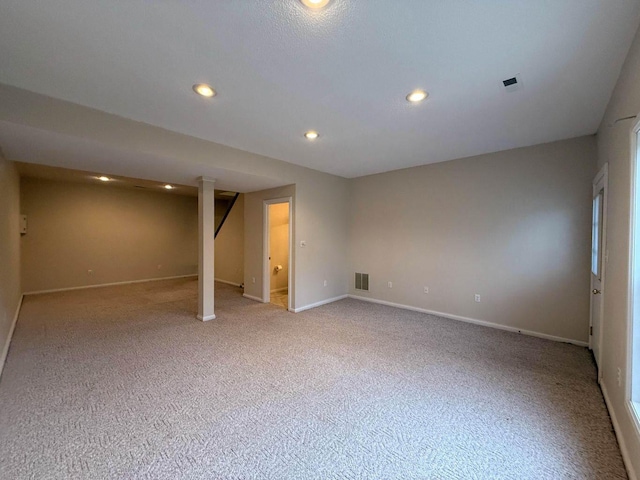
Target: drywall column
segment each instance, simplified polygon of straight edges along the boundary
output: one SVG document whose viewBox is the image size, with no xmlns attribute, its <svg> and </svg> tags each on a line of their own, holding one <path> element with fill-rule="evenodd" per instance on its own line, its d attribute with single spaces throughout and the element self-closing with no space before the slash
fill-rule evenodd
<svg viewBox="0 0 640 480">
<path fill-rule="evenodd" d="M 197 318 L 203 321 L 215 319 L 214 308 L 214 271 L 215 255 L 214 249 L 215 227 L 215 201 L 214 188 L 215 180 L 207 177 L 200 177 L 198 180 L 198 215 L 199 235 L 198 302 L 198 313 Z"/>
</svg>

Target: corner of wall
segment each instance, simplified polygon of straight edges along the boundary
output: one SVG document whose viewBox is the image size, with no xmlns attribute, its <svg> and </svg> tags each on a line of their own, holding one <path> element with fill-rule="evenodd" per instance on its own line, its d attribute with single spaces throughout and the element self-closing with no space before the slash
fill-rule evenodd
<svg viewBox="0 0 640 480">
<path fill-rule="evenodd" d="M 3 367 L 19 311 L 22 299 L 20 264 L 20 233 L 19 228 L 20 206 L 20 180 L 15 164 L 0 157 L 0 263 L 1 267 L 0 272 L 0 349 L 0 374 Z"/>
</svg>

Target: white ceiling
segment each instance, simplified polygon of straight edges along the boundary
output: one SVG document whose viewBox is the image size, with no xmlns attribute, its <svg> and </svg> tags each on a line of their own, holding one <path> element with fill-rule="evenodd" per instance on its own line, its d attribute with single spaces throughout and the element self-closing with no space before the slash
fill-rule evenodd
<svg viewBox="0 0 640 480">
<path fill-rule="evenodd" d="M 17 169 L 21 177 L 42 179 L 65 182 L 98 185 L 102 187 L 114 187 L 132 189 L 141 189 L 162 194 L 190 196 L 198 197 L 198 188 L 196 186 L 172 184 L 172 189 L 165 189 L 166 183 L 128 177 L 109 175 L 110 180 L 106 182 L 99 180 L 97 176 L 101 176 L 101 172 L 76 170 L 33 163 L 15 162 Z M 235 192 L 216 189 L 215 194 L 216 201 L 231 201 Z"/>
<path fill-rule="evenodd" d="M 198 189 L 192 186 L 171 184 L 174 188 L 169 190 L 164 187 L 165 183 L 161 182 L 155 182 L 143 179 L 138 179 L 109 175 L 110 181 L 106 182 L 99 180 L 100 172 L 74 170 L 58 167 L 53 167 L 39 164 L 31 163 L 16 162 L 17 169 L 21 177 L 44 179 L 48 180 L 98 185 L 105 187 L 134 188 L 164 194 L 175 195 L 198 196 Z M 227 197 L 220 197 L 219 192 L 221 191 L 216 191 L 216 198 L 229 198 Z"/>
<path fill-rule="evenodd" d="M 0 82 L 193 136 L 346 177 L 357 176 L 595 133 L 640 19 L 639 0 L 333 0 L 323 12 L 308 11 L 296 0 L 156 0 L 2 0 L 0 7 Z M 211 83 L 219 93 L 214 99 L 199 98 L 190 89 L 197 82 Z M 515 93 L 503 93 L 500 81 L 520 73 L 525 86 Z M 425 88 L 431 95 L 422 105 L 409 105 L 404 96 L 414 88 Z M 317 129 L 322 137 L 312 144 L 301 137 L 306 129 Z"/>
<path fill-rule="evenodd" d="M 205 176 L 216 179 L 216 187 L 222 190 L 248 192 L 281 186 L 283 181 L 259 175 L 254 175 L 213 166 L 183 161 L 183 159 L 141 152 L 60 134 L 0 120 L 0 145 L 6 158 L 34 164 L 32 168 L 23 167 L 19 170 L 23 175 L 50 179 L 51 166 L 64 167 L 62 171 L 56 173 L 58 180 L 76 181 L 86 177 L 86 173 L 101 175 L 117 176 L 123 182 L 147 186 L 168 183 L 180 185 L 183 191 L 194 193 L 193 187 L 198 177 Z M 44 165 L 38 169 L 35 164 Z"/>
</svg>

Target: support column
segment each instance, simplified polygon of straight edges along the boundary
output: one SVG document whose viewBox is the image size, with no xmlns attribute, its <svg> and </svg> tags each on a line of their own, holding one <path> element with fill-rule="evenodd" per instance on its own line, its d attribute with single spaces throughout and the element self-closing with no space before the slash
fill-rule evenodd
<svg viewBox="0 0 640 480">
<path fill-rule="evenodd" d="M 214 308 L 214 263 L 215 259 L 214 250 L 215 228 L 215 201 L 214 188 L 215 180 L 207 177 L 199 177 L 198 182 L 199 255 L 198 282 L 198 310 L 197 319 L 204 321 L 215 319 Z"/>
</svg>

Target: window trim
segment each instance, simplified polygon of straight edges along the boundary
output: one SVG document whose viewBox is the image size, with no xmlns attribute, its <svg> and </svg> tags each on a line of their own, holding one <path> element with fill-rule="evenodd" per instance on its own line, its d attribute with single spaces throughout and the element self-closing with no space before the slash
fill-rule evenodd
<svg viewBox="0 0 640 480">
<path fill-rule="evenodd" d="M 624 403 L 634 423 L 636 434 L 640 436 L 640 380 L 633 390 L 633 384 L 634 372 L 634 366 L 640 370 L 640 359 L 634 363 L 634 323 L 637 323 L 636 328 L 640 328 L 640 311 L 640 302 L 635 301 L 635 278 L 640 283 L 640 260 L 636 269 L 636 257 L 640 255 L 640 248 L 636 248 L 636 240 L 640 244 L 640 209 L 636 208 L 640 201 L 640 181 L 636 178 L 640 173 L 640 155 L 638 154 L 640 130 L 640 114 L 638 114 L 630 133 L 630 153 L 631 157 L 630 174 L 630 217 L 629 240 L 629 268 L 627 326 L 627 338 L 625 392 Z M 637 401 L 632 397 L 636 393 Z M 640 356 L 640 351 L 635 354 Z M 637 308 L 638 312 L 633 311 Z"/>
</svg>

